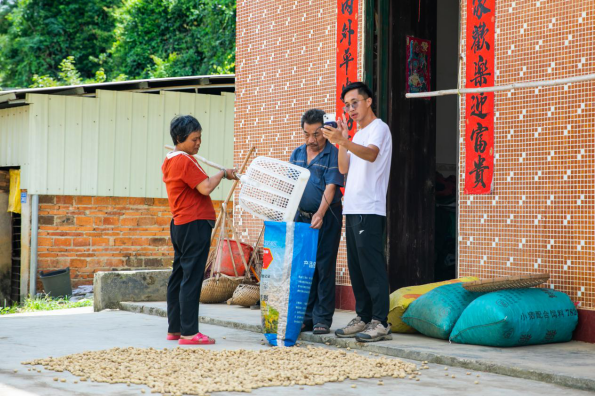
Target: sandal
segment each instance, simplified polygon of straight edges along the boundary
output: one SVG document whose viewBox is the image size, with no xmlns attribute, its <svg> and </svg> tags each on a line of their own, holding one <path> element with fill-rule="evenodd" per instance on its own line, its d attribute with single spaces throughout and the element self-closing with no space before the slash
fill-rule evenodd
<svg viewBox="0 0 595 397">
<path fill-rule="evenodd" d="M 182 345 L 206 345 L 215 344 L 215 339 L 209 337 L 203 334 L 199 333 L 192 338 L 193 339 L 188 339 L 180 338 L 179 340 L 179 344 Z"/>
<path fill-rule="evenodd" d="M 322 323 L 318 323 L 314 326 L 313 333 L 314 334 L 329 334 L 330 332 L 330 327 L 327 325 Z"/>
<path fill-rule="evenodd" d="M 167 340 L 179 340 L 181 336 L 179 335 L 181 334 L 172 334 L 168 333 L 167 336 Z"/>
</svg>

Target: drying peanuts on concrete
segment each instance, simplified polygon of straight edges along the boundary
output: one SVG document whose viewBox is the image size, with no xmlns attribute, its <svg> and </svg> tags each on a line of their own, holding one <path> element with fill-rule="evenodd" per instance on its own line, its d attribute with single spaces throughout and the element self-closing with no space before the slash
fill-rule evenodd
<svg viewBox="0 0 595 397">
<path fill-rule="evenodd" d="M 246 350 L 225 350 L 187 349 L 181 348 L 157 350 L 152 348 L 144 349 L 129 347 L 79 353 L 57 358 L 40 359 L 21 363 L 25 365 L 42 365 L 45 369 L 59 372 L 68 371 L 84 380 L 107 383 L 145 384 L 155 393 L 182 395 L 186 394 L 201 395 L 214 392 L 250 392 L 254 389 L 268 386 L 313 385 L 363 378 L 404 378 L 408 375 L 416 373 L 416 365 L 392 358 L 372 358 L 349 352 L 308 346 L 307 348 L 274 348 L 256 351 Z"/>
</svg>

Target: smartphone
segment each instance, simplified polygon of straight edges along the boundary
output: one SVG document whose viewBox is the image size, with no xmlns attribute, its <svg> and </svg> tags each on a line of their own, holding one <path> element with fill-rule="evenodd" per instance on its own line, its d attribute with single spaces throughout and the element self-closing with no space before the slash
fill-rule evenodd
<svg viewBox="0 0 595 397">
<path fill-rule="evenodd" d="M 332 128 L 337 128 L 338 126 L 336 122 L 336 119 L 334 114 L 330 114 L 326 113 L 323 117 L 324 125 L 328 125 L 334 127 Z"/>
</svg>

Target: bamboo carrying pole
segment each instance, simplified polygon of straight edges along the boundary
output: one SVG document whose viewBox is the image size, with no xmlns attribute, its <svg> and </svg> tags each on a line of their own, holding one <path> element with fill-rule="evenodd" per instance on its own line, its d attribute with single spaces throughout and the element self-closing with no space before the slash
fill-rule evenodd
<svg viewBox="0 0 595 397">
<path fill-rule="evenodd" d="M 477 93 L 498 92 L 524 88 L 533 88 L 553 86 L 576 83 L 595 80 L 595 74 L 591 74 L 587 75 L 573 77 L 553 80 L 551 80 L 517 83 L 507 85 L 488 87 L 475 88 L 453 89 L 419 93 L 405 93 L 406 98 L 422 98 L 452 95 L 459 95 L 473 93 Z"/>
<path fill-rule="evenodd" d="M 222 204 L 222 208 L 227 209 L 227 204 L 230 200 L 240 180 L 235 180 L 232 185 L 228 194 L 226 198 Z M 243 173 L 253 152 L 254 152 L 255 148 L 256 147 L 252 146 L 246 156 L 239 170 L 239 173 Z M 215 224 L 212 235 L 211 239 L 215 236 L 216 231 L 220 224 L 221 220 L 221 211 Z"/>
</svg>

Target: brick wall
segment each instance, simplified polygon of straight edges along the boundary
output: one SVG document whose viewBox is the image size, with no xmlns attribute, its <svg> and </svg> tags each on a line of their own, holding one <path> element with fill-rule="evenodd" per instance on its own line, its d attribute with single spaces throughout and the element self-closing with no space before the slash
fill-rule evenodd
<svg viewBox="0 0 595 397">
<path fill-rule="evenodd" d="M 238 0 L 237 5 L 236 38 L 236 82 L 234 162 L 240 165 L 251 146 L 255 147 L 255 156 L 266 156 L 288 161 L 293 150 L 304 143 L 300 123 L 301 115 L 310 108 L 319 108 L 330 113 L 335 113 L 337 17 L 337 2 L 329 1 L 259 0 Z M 243 241 L 254 245 L 263 223 L 237 205 L 234 211 L 234 221 Z M 337 284 L 350 285 L 346 261 L 345 237 L 343 230 L 337 264 Z M 359 0 L 358 76 L 362 77 L 363 0 Z"/>
<path fill-rule="evenodd" d="M 9 192 L 10 185 L 10 181 L 9 172 L 8 170 L 0 170 L 0 192 Z"/>
<path fill-rule="evenodd" d="M 45 272 L 70 267 L 73 286 L 91 284 L 95 271 L 103 271 L 145 268 L 158 269 L 172 266 L 173 254 L 169 233 L 171 215 L 167 199 L 111 197 L 65 196 L 47 196 L 40 196 L 38 247 L 38 270 Z M 221 202 L 214 202 L 218 214 Z"/>
</svg>

